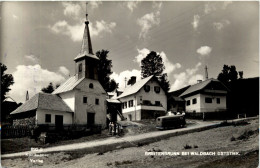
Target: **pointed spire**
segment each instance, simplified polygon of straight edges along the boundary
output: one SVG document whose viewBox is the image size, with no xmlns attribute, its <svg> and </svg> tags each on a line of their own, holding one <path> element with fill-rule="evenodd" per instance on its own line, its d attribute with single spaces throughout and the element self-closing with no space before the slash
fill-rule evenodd
<svg viewBox="0 0 260 168">
<path fill-rule="evenodd" d="M 88 15 L 87 8 L 87 4 L 88 4 L 86 1 L 86 15 L 85 28 L 83 38 L 82 45 L 81 49 L 80 54 L 92 54 L 93 56 L 93 51 L 92 46 L 90 34 L 89 28 L 88 24 L 89 25 Z"/>
</svg>

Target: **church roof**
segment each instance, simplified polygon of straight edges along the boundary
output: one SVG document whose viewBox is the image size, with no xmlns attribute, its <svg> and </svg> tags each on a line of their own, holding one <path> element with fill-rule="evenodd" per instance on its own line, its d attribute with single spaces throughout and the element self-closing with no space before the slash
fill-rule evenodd
<svg viewBox="0 0 260 168">
<path fill-rule="evenodd" d="M 90 54 L 86 51 L 82 53 L 79 53 L 77 56 L 77 57 L 74 58 L 74 61 L 81 59 L 85 57 L 90 57 L 91 58 L 98 59 L 99 61 L 99 59 L 96 55 L 92 54 Z"/>
<path fill-rule="evenodd" d="M 41 93 L 39 93 L 33 96 L 33 97 L 17 108 L 17 109 L 10 113 L 11 114 L 15 114 L 29 111 L 38 109 L 51 110 L 69 112 L 73 112 L 59 96 L 51 94 Z"/>
<path fill-rule="evenodd" d="M 51 93 L 53 94 L 57 94 L 69 91 L 74 89 L 80 82 L 84 80 L 84 78 L 82 78 L 78 80 L 76 75 L 71 77 L 62 84 L 55 90 L 53 90 L 55 91 Z"/>
<path fill-rule="evenodd" d="M 150 76 L 141 80 L 137 82 L 133 85 L 125 89 L 123 93 L 119 96 L 116 98 L 120 98 L 136 93 L 149 81 L 153 78 L 153 75 Z"/>
</svg>

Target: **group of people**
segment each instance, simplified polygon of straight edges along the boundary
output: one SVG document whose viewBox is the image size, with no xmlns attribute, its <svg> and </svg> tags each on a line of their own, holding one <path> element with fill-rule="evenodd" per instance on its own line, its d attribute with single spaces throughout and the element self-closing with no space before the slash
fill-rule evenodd
<svg viewBox="0 0 260 168">
<path fill-rule="evenodd" d="M 119 124 L 116 122 L 110 122 L 109 125 L 109 135 L 115 136 L 113 135 L 118 135 L 122 134 L 123 130 L 123 127 Z"/>
</svg>

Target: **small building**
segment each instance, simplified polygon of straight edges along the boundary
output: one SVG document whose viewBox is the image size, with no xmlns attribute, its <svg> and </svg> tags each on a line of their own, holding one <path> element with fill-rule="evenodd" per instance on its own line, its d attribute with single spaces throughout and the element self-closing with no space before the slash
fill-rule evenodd
<svg viewBox="0 0 260 168">
<path fill-rule="evenodd" d="M 7 124 L 11 124 L 12 122 L 11 118 L 10 113 L 19 107 L 22 103 L 20 103 L 18 104 L 15 100 L 8 96 L 8 98 L 7 96 L 1 105 L 1 119 L 2 125 Z"/>
<path fill-rule="evenodd" d="M 186 113 L 191 113 L 194 115 L 198 116 L 202 116 L 206 113 L 222 112 L 226 112 L 227 110 L 227 94 L 229 90 L 223 83 L 216 79 L 212 78 L 204 81 L 198 81 L 198 83 L 187 88 L 180 96 L 182 98 L 186 101 Z"/>
<path fill-rule="evenodd" d="M 150 76 L 141 80 L 137 82 L 134 80 L 137 78 L 131 78 L 132 80 L 130 86 L 124 89 L 123 93 L 116 97 L 122 104 L 122 113 L 124 117 L 131 121 L 153 118 L 154 118 L 158 116 L 165 115 L 167 107 L 167 98 L 166 93 L 159 84 L 157 78 L 153 76 Z"/>
<path fill-rule="evenodd" d="M 68 125 L 73 123 L 73 116 L 74 114 L 70 107 L 58 96 L 56 95 L 43 93 L 39 93 L 35 95 L 30 99 L 11 113 L 13 117 L 14 119 L 15 117 L 14 123 L 17 122 L 24 124 L 27 124 L 22 120 L 26 119 L 33 118 L 35 123 L 35 124 L 39 125 L 43 124 L 47 124 L 59 127 L 61 127 L 64 125 Z"/>
</svg>

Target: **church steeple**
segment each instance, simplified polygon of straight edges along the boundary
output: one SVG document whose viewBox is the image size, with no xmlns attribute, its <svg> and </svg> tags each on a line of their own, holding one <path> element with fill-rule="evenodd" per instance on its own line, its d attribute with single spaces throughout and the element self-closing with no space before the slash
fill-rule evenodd
<svg viewBox="0 0 260 168">
<path fill-rule="evenodd" d="M 80 53 L 82 53 L 82 54 L 86 52 L 88 54 L 92 54 L 93 56 L 93 52 L 92 47 L 90 34 L 89 29 L 89 25 L 88 27 L 89 23 L 88 19 L 87 4 L 88 4 L 86 1 L 86 15 L 85 28 L 83 38 L 82 45 Z"/>
<path fill-rule="evenodd" d="M 89 27 L 88 13 L 86 8 L 86 17 L 84 33 L 83 37 L 82 44 L 80 52 L 76 58 L 74 59 L 76 66 L 75 65 L 76 70 L 76 74 L 78 79 L 84 78 L 95 79 L 93 80 L 98 80 L 98 76 L 97 67 L 99 59 L 93 52 L 90 34 Z M 87 2 L 86 5 L 87 7 Z"/>
<path fill-rule="evenodd" d="M 99 58 L 95 56 L 93 52 L 92 44 L 90 35 L 89 24 L 87 8 L 87 4 L 88 4 L 86 1 L 86 17 L 84 33 L 82 43 L 80 52 L 76 58 L 73 60 L 76 61 L 84 57 L 90 57 L 96 59 L 97 59 Z"/>
</svg>

